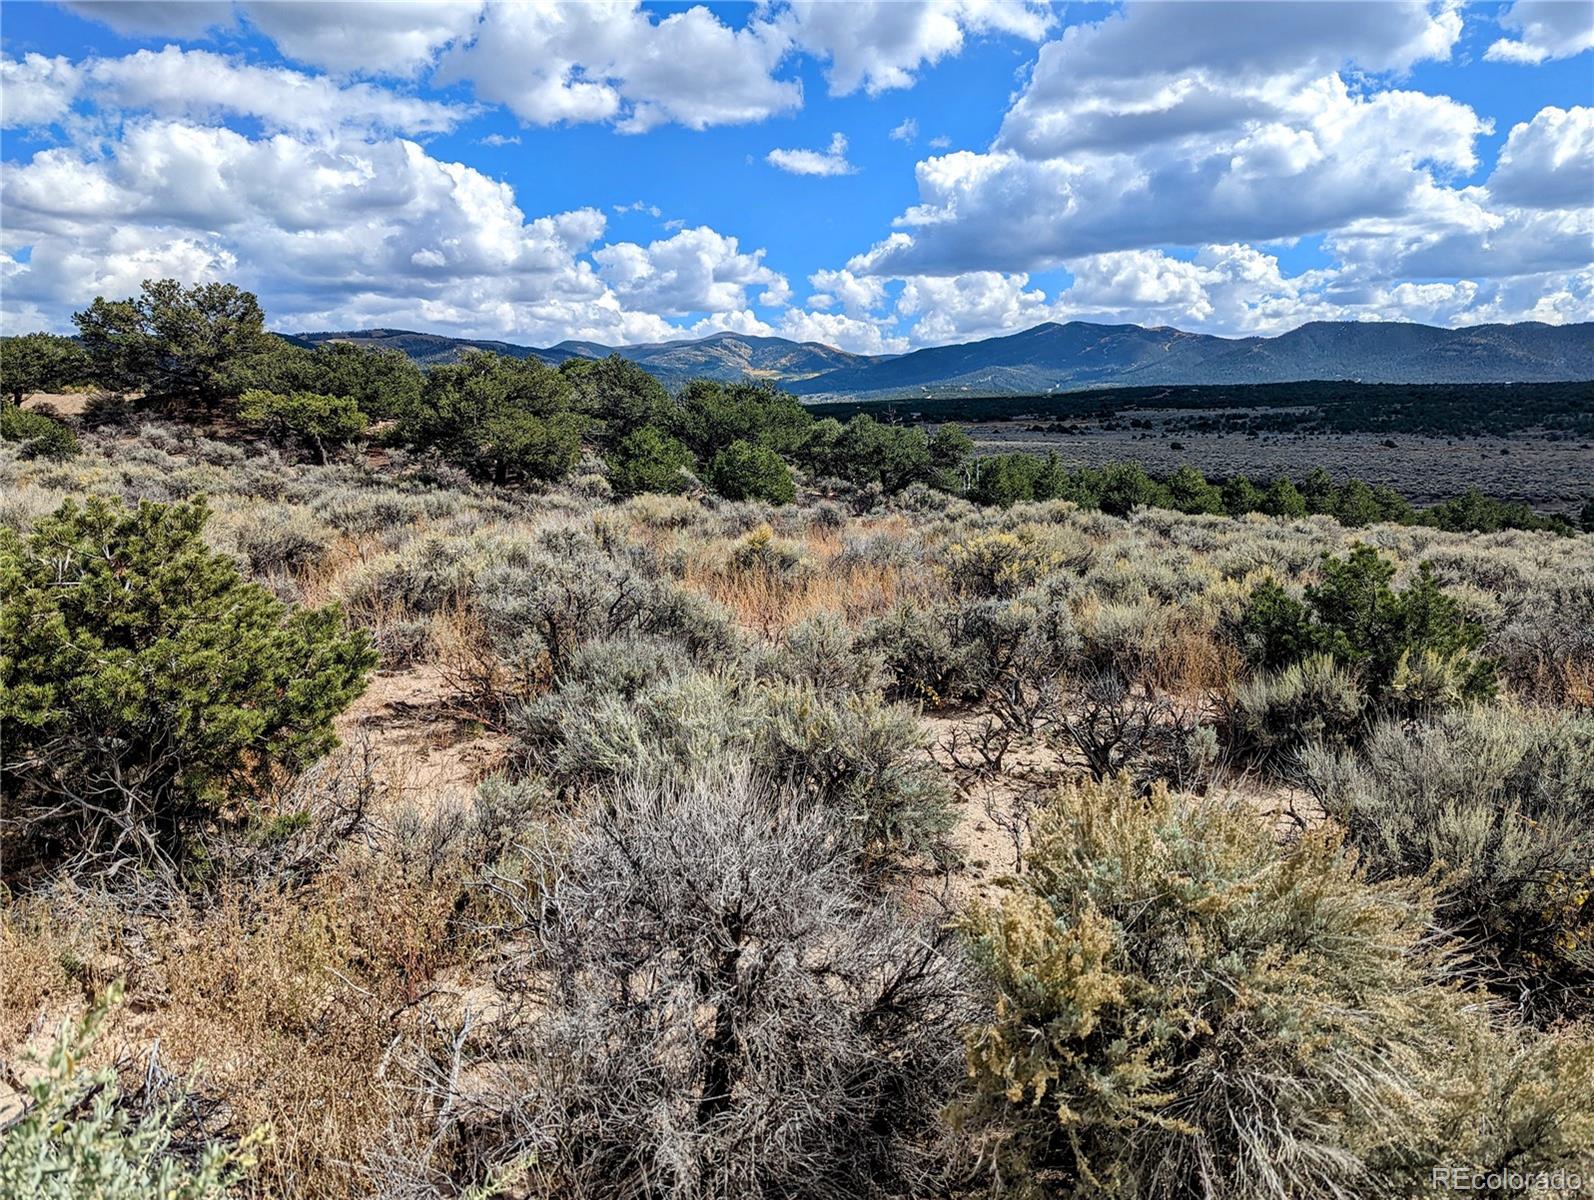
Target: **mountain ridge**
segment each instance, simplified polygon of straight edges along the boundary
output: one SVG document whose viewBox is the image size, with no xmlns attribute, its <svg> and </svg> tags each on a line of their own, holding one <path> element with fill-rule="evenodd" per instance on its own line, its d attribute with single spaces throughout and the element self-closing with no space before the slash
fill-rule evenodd
<svg viewBox="0 0 1594 1200">
<path fill-rule="evenodd" d="M 1234 384 L 1335 380 L 1388 383 L 1574 382 L 1594 379 L 1594 322 L 1557 326 L 1534 322 L 1447 328 L 1407 322 L 1309 322 L 1279 335 L 1228 338 L 1159 326 L 1072 321 L 1042 323 L 1016 333 L 922 349 L 899 355 L 860 355 L 818 343 L 721 331 L 707 336 L 625 346 L 570 339 L 546 348 L 388 328 L 284 335 L 293 343 L 307 346 L 336 341 L 397 349 L 424 364 L 452 361 L 473 348 L 557 364 L 572 358 L 595 358 L 618 352 L 676 387 L 693 377 L 770 379 L 798 395 L 814 398 L 888 399 L 931 396 L 1031 394 L 1107 386 Z"/>
</svg>

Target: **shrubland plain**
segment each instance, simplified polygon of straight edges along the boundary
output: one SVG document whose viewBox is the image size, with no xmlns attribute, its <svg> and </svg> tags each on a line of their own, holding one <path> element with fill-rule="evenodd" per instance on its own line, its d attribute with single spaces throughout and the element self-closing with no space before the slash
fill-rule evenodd
<svg viewBox="0 0 1594 1200">
<path fill-rule="evenodd" d="M 7 339 L 0 364 L 6 394 L 0 511 L 4 886 L 0 907 L 1 1193 L 22 1195 L 347 1197 L 1382 1197 L 1447 1195 L 1435 1173 L 1454 1167 L 1560 1181 L 1594 1174 L 1594 545 L 1574 507 L 1472 490 L 1417 495 L 1332 472 L 1279 473 L 978 453 L 958 427 L 819 418 L 773 387 L 696 381 L 673 393 L 621 358 L 548 365 L 476 354 L 423 371 L 398 354 L 275 340 L 248 292 L 163 282 L 79 313 L 80 339 Z"/>
</svg>

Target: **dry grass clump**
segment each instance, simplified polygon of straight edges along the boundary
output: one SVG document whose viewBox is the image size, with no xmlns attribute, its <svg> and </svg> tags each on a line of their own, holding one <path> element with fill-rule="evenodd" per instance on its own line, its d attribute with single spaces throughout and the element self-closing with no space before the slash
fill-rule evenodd
<svg viewBox="0 0 1594 1200">
<path fill-rule="evenodd" d="M 25 1084 L 23 1109 L 8 1120 L 0 1144 L 0 1194 L 62 1200 L 91 1196 L 101 1200 L 129 1200 L 150 1195 L 185 1200 L 222 1200 L 255 1164 L 253 1149 L 264 1133 L 256 1130 L 234 1146 L 205 1136 L 194 1096 L 172 1097 L 169 1081 L 161 1079 L 153 1059 L 141 1090 L 125 1093 L 114 1069 L 86 1070 L 84 1064 L 106 1010 L 120 1001 L 120 988 L 114 988 L 81 1023 L 64 1022 L 54 1046 L 36 1061 L 37 1074 Z"/>
<path fill-rule="evenodd" d="M 898 564 L 873 560 L 842 541 L 828 527 L 808 531 L 801 540 L 777 537 L 768 524 L 760 525 L 731 544 L 723 555 L 701 554 L 689 564 L 683 582 L 727 609 L 741 627 L 772 640 L 796 623 L 827 613 L 856 621 L 891 608 L 910 588 Z"/>
<path fill-rule="evenodd" d="M 426 815 L 396 811 L 378 820 L 371 810 L 381 806 L 370 778 L 352 766 L 323 772 L 290 798 L 279 817 L 224 851 L 217 887 L 202 894 L 151 891 L 136 908 L 127 895 L 87 890 L 62 880 L 51 890 L 15 898 L 0 911 L 0 950 L 5 1046 L 15 1047 L 43 1016 L 72 1015 L 117 980 L 125 988 L 126 1004 L 109 1016 L 101 1061 L 123 1062 L 155 1043 L 164 1070 L 183 1079 L 213 1109 L 209 1127 L 218 1137 L 237 1139 L 262 1126 L 270 1136 L 258 1149 L 253 1185 L 264 1194 L 290 1197 L 361 1194 L 363 1158 L 386 1126 L 388 1107 L 381 1065 L 394 1038 L 423 1025 L 444 971 L 479 954 L 481 910 L 467 884 L 477 870 L 503 856 L 525 827 L 526 816 L 485 806 Z"/>
</svg>

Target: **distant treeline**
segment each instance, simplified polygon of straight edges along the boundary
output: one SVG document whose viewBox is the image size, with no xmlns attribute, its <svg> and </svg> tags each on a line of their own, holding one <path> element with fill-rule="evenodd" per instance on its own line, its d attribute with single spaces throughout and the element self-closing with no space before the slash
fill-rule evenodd
<svg viewBox="0 0 1594 1200">
<path fill-rule="evenodd" d="M 1497 436 L 1532 429 L 1566 437 L 1594 437 L 1594 382 L 1493 384 L 1371 384 L 1309 380 L 1305 382 L 1244 385 L 1105 388 L 1048 395 L 901 399 L 887 402 L 829 402 L 810 406 L 817 414 L 845 420 L 862 411 L 896 421 L 975 423 L 1002 420 L 1066 421 L 1110 418 L 1166 410 L 1253 409 L 1243 415 L 1213 415 L 1213 425 L 1238 426 L 1256 431 Z M 1180 418 L 1181 426 L 1203 427 L 1202 419 Z"/>
<path fill-rule="evenodd" d="M 1330 515 L 1346 526 L 1359 527 L 1378 522 L 1429 526 L 1450 531 L 1493 532 L 1505 529 L 1545 530 L 1568 535 L 1578 528 L 1564 516 L 1540 514 L 1525 504 L 1495 500 L 1472 488 L 1461 496 L 1421 510 L 1389 486 L 1371 486 L 1355 478 L 1338 485 L 1324 468 L 1314 469 L 1298 485 L 1286 475 L 1255 483 L 1243 475 L 1210 479 L 1188 464 L 1167 475 L 1151 475 L 1137 463 L 1115 463 L 1100 467 L 1067 468 L 1057 456 L 1019 453 L 981 457 L 973 463 L 966 491 L 970 499 L 990 505 L 1061 499 L 1121 516 L 1140 506 L 1171 509 L 1186 513 L 1238 516 L 1253 512 L 1282 517 Z M 1593 500 L 1584 510 L 1583 526 L 1594 527 Z"/>
<path fill-rule="evenodd" d="M 814 482 L 892 494 L 918 484 L 993 505 L 1058 498 L 1121 515 L 1140 505 L 1211 514 L 1332 515 L 1349 526 L 1389 520 L 1457 530 L 1538 529 L 1573 532 L 1572 523 L 1475 492 L 1421 511 L 1392 489 L 1334 480 L 1319 469 L 1297 486 L 1286 477 L 1255 484 L 1242 477 L 1209 481 L 1192 466 L 1158 478 L 1132 463 L 1069 470 L 1059 459 L 1024 453 L 975 458 L 973 441 L 954 423 L 893 424 L 855 406 L 807 406 L 769 383 L 694 380 L 673 395 L 641 367 L 620 357 L 569 360 L 559 366 L 482 352 L 424 370 L 403 354 L 329 342 L 310 350 L 267 333 L 256 297 L 224 283 L 190 287 L 169 280 L 145 283 L 141 296 L 113 303 L 100 298 L 76 317 L 78 340 L 37 333 L 0 342 L 0 386 L 10 396 L 88 384 L 138 400 L 111 400 L 108 411 L 156 412 L 179 419 L 228 415 L 288 450 L 309 453 L 321 462 L 367 439 L 453 465 L 479 480 L 501 486 L 560 481 L 597 459 L 616 493 L 683 492 L 704 485 L 729 498 L 786 503 L 795 496 L 794 467 Z M 0 431 L 32 454 L 68 457 L 76 448 L 69 432 L 53 421 L 8 407 Z M 1583 385 L 1533 385 L 1523 393 L 1563 392 Z M 1085 395 L 1050 399 L 1075 406 L 1098 402 Z M 1236 389 L 1183 389 L 1231 396 Z M 1181 389 L 1140 389 L 1166 398 Z M 1466 392 L 1466 387 L 1404 390 Z M 1300 385 L 1333 390 L 1347 385 Z"/>
</svg>

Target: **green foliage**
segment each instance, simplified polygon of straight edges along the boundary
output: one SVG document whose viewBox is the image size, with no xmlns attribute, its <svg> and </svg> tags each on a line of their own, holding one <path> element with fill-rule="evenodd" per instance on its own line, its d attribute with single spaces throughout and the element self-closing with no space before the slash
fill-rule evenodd
<svg viewBox="0 0 1594 1200">
<path fill-rule="evenodd" d="M 617 493 L 623 496 L 646 492 L 674 494 L 685 491 L 690 481 L 686 473 L 696 466 L 692 454 L 682 442 L 652 426 L 642 426 L 620 439 L 610 457 L 611 479 Z"/>
<path fill-rule="evenodd" d="M 559 372 L 569 383 L 574 409 L 598 422 L 599 438 L 605 445 L 614 445 L 637 431 L 650 427 L 668 430 L 675 419 L 675 408 L 662 384 L 638 365 L 615 354 L 602 359 L 571 358 L 560 365 Z"/>
<path fill-rule="evenodd" d="M 1166 489 L 1150 478 L 1138 463 L 1118 463 L 1107 466 L 1102 473 L 1099 495 L 1099 506 L 1103 511 L 1120 516 L 1126 515 L 1138 507 L 1168 507 L 1170 498 Z"/>
<path fill-rule="evenodd" d="M 1474 655 L 1484 633 L 1440 587 L 1430 563 L 1421 564 L 1416 578 L 1400 593 L 1390 586 L 1397 568 L 1371 547 L 1359 544 L 1343 559 L 1324 556 L 1321 582 L 1305 588 L 1305 603 L 1296 600 L 1275 583 L 1265 582 L 1254 590 L 1238 620 L 1239 642 L 1253 665 L 1276 669 L 1313 654 L 1324 654 L 1356 670 L 1369 696 L 1376 702 L 1403 695 L 1419 707 L 1423 700 L 1473 700 L 1492 696 L 1496 682 L 1493 664 Z M 1415 685 L 1419 669 L 1433 675 L 1435 667 L 1446 682 L 1436 695 Z"/>
<path fill-rule="evenodd" d="M 426 376 L 411 358 L 399 351 L 358 346 L 341 342 L 324 342 L 309 350 L 272 336 L 267 348 L 247 361 L 242 372 L 245 389 L 285 394 L 300 392 L 347 398 L 357 409 L 376 418 L 395 418 L 412 413 L 419 404 Z"/>
<path fill-rule="evenodd" d="M 1276 772 L 1293 767 L 1299 754 L 1308 746 L 1344 747 L 1358 741 L 1365 726 L 1366 697 L 1353 674 L 1326 654 L 1310 654 L 1275 671 L 1237 682 L 1227 703 L 1226 728 L 1230 748 L 1237 756 Z"/>
<path fill-rule="evenodd" d="M 1242 474 L 1224 480 L 1221 485 L 1224 510 L 1231 515 L 1262 511 L 1265 500 L 1264 493 Z"/>
<path fill-rule="evenodd" d="M 254 1150 L 266 1133 L 258 1130 L 234 1146 L 207 1140 L 190 1160 L 175 1152 L 174 1138 L 181 1111 L 175 1104 L 160 1104 L 139 1116 L 131 1111 L 113 1069 L 87 1070 L 82 1064 L 109 1009 L 120 1003 L 122 988 L 115 984 L 79 1024 L 64 1023 L 40 1074 L 25 1087 L 24 1110 L 0 1139 L 0 1195 L 41 1200 L 222 1200 L 246 1179 L 254 1163 Z"/>
<path fill-rule="evenodd" d="M 1284 475 L 1271 480 L 1264 490 L 1242 475 L 1213 483 L 1192 466 L 1182 466 L 1163 480 L 1149 475 L 1136 463 L 1114 463 L 1101 468 L 1066 469 L 1054 453 L 1043 457 L 1022 452 L 981 457 L 974 462 L 966 494 L 978 503 L 1004 507 L 1026 501 L 1069 500 L 1082 506 L 1124 516 L 1137 507 L 1164 507 L 1188 513 L 1240 515 L 1254 511 L 1286 519 L 1315 514 L 1331 515 L 1350 528 L 1380 522 L 1429 525 L 1452 531 L 1491 531 L 1514 528 L 1570 533 L 1574 527 L 1565 517 L 1541 515 L 1522 503 L 1502 503 L 1473 491 L 1420 512 L 1387 485 L 1373 488 L 1354 478 L 1338 486 L 1319 468 L 1305 482 L 1306 494 Z M 834 436 L 843 428 L 831 417 L 816 423 L 810 441 Z M 944 487 L 951 486 L 948 473 L 936 472 L 929 481 Z"/>
<path fill-rule="evenodd" d="M 1225 512 L 1223 494 L 1220 489 L 1207 482 L 1202 473 L 1187 465 L 1180 468 L 1168 478 L 1166 485 L 1171 505 L 1176 510 L 1191 514 L 1220 514 Z"/>
<path fill-rule="evenodd" d="M 6 863 L 8 875 L 79 858 L 113 870 L 124 861 L 174 861 L 241 790 L 279 766 L 292 769 L 315 759 L 335 743 L 331 720 L 359 694 L 376 659 L 364 634 L 346 632 L 336 608 L 289 610 L 262 588 L 242 580 L 230 558 L 208 549 L 201 536 L 208 512 L 202 501 L 168 506 L 145 502 L 132 512 L 96 498 L 82 505 L 69 500 L 25 537 L 0 529 L 0 589 L 8 599 L 0 618 L 0 718 L 8 728 L 0 770 L 9 804 Z"/>
<path fill-rule="evenodd" d="M 1044 460 L 1030 454 L 1012 454 L 982 457 L 974 461 L 973 481 L 969 491 L 970 498 L 980 503 L 1003 507 L 1041 498 L 1039 482 L 1052 460 Z"/>
<path fill-rule="evenodd" d="M 695 379 L 682 391 L 672 433 L 685 443 L 701 461 L 708 461 L 736 442 L 745 442 L 782 456 L 795 453 L 814 418 L 798 400 L 769 383 L 722 384 L 713 380 Z"/>
<path fill-rule="evenodd" d="M 731 443 L 714 456 L 707 473 L 711 483 L 721 495 L 734 500 L 762 500 L 775 504 L 788 504 L 795 498 L 795 488 L 789 468 L 779 454 L 765 446 L 739 440 Z"/>
<path fill-rule="evenodd" d="M 1573 1166 L 1593 1083 L 1586 1044 L 1564 1068 L 1565 1095 L 1538 1089 L 1555 1055 L 1540 1055 L 1536 1080 L 1501 1068 L 1517 1051 L 1494 1033 L 1465 994 L 1430 982 L 1443 965 L 1431 943 L 1426 897 L 1411 883 L 1367 883 L 1325 827 L 1282 845 L 1248 805 L 1172 796 L 1160 786 L 1143 799 L 1124 779 L 1067 790 L 1037 818 L 1024 874 L 1004 881 L 998 906 L 977 908 L 966 923 L 995 1001 L 994 1012 L 970 1034 L 969 1061 L 975 1093 L 961 1111 L 1019 1195 L 1158 1199 L 1200 1195 L 1224 1198 L 1336 1196 L 1374 1200 L 1428 1185 L 1429 1167 L 1496 1135 L 1482 1114 L 1540 1105 L 1535 1119 L 1505 1121 L 1520 1143 L 1489 1148 L 1523 1166 Z"/>
<path fill-rule="evenodd" d="M 230 284 L 197 284 L 185 289 L 175 280 L 144 281 L 140 296 L 117 302 L 100 298 L 73 316 L 91 365 L 90 375 L 102 386 L 119 391 L 141 390 L 152 400 L 193 400 L 208 406 L 239 393 L 248 362 L 255 356 L 270 351 L 275 340 L 264 331 L 264 316 L 255 296 Z"/>
<path fill-rule="evenodd" d="M 24 335 L 0 338 L 0 393 L 19 404 L 27 394 L 38 392 L 54 393 L 87 381 L 89 359 L 78 342 L 71 338 L 45 333 L 32 333 Z"/>
<path fill-rule="evenodd" d="M 871 862 L 886 862 L 902 854 L 935 849 L 954 821 L 944 781 L 927 753 L 928 737 L 909 708 L 883 703 L 877 695 L 836 696 L 807 684 L 774 684 L 760 698 L 760 716 L 754 738 L 753 761 L 759 771 L 798 798 L 835 814 Z"/>
<path fill-rule="evenodd" d="M 1306 605 L 1292 596 L 1283 586 L 1272 580 L 1265 580 L 1253 589 L 1239 618 L 1237 629 L 1240 646 L 1253 666 L 1265 669 L 1279 669 L 1318 653 L 1322 640 Z"/>
<path fill-rule="evenodd" d="M 79 449 L 77 437 L 70 428 L 60 421 L 41 413 L 21 409 L 7 401 L 0 401 L 0 442 L 17 444 L 19 457 L 26 459 L 39 458 L 63 460 L 75 457 Z"/>
<path fill-rule="evenodd" d="M 947 490 L 960 490 L 962 478 L 974 453 L 974 440 L 957 424 L 944 424 L 937 427 L 929 440 L 930 465 L 936 477 L 932 481 L 937 486 Z"/>
<path fill-rule="evenodd" d="M 1570 533 L 1572 525 L 1563 517 L 1542 517 L 1526 505 L 1519 502 L 1502 502 L 1483 495 L 1477 488 L 1470 488 L 1462 495 L 1417 513 L 1415 518 L 1419 523 L 1450 531 L 1494 532 L 1506 528 L 1531 529 Z"/>
<path fill-rule="evenodd" d="M 972 452 L 972 440 L 955 427 L 942 427 L 932 438 L 923 428 L 884 424 L 862 413 L 843 426 L 832 420 L 818 422 L 811 426 L 795 457 L 815 477 L 839 479 L 860 486 L 875 484 L 892 494 L 920 482 L 945 487 L 957 487 L 962 466 Z"/>
<path fill-rule="evenodd" d="M 513 359 L 486 353 L 470 353 L 458 363 L 435 366 L 429 371 L 420 408 L 400 421 L 399 439 L 414 447 L 433 450 L 479 477 L 501 484 L 516 480 L 558 480 L 577 463 L 586 419 L 570 409 L 570 384 L 564 376 L 535 359 Z"/>
<path fill-rule="evenodd" d="M 1351 479 L 1335 496 L 1332 511 L 1341 524 L 1351 527 L 1360 527 L 1385 519 L 1382 508 L 1373 490 L 1359 480 Z"/>
<path fill-rule="evenodd" d="M 1301 481 L 1299 488 L 1309 514 L 1332 514 L 1337 492 L 1332 478 L 1325 468 L 1317 466 Z"/>
<path fill-rule="evenodd" d="M 1435 876 L 1438 924 L 1465 940 L 1469 966 L 1487 985 L 1543 1022 L 1594 1012 L 1594 745 L 1594 718 L 1568 715 L 1540 723 L 1481 707 L 1444 714 L 1435 723 L 1408 729 L 1396 723 L 1381 724 L 1357 756 L 1317 749 L 1307 755 L 1307 778 L 1326 811 L 1345 826 L 1348 838 L 1375 877 Z"/>
<path fill-rule="evenodd" d="M 240 397 L 238 412 L 241 418 L 260 427 L 273 439 L 281 442 L 300 441 L 313 449 L 318 463 L 326 464 L 329 448 L 343 447 L 360 438 L 367 428 L 368 419 L 352 398 L 296 391 L 287 395 L 252 389 Z"/>
<path fill-rule="evenodd" d="M 1273 480 L 1264 493 L 1262 503 L 1262 511 L 1271 516 L 1293 518 L 1304 516 L 1308 511 L 1306 499 L 1287 476 L 1282 476 Z"/>
</svg>

